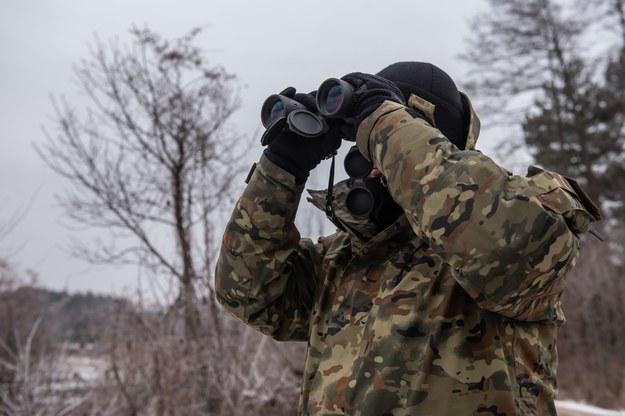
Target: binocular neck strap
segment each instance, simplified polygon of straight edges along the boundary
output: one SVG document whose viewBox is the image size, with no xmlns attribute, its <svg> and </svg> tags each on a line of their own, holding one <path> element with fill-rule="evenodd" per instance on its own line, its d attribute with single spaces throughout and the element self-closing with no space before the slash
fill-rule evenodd
<svg viewBox="0 0 625 416">
<path fill-rule="evenodd" d="M 334 180 L 335 160 L 335 155 L 333 155 L 330 169 L 329 180 L 326 197 L 325 211 L 327 218 L 334 222 L 336 218 L 333 205 L 334 198 L 333 193 Z"/>
</svg>

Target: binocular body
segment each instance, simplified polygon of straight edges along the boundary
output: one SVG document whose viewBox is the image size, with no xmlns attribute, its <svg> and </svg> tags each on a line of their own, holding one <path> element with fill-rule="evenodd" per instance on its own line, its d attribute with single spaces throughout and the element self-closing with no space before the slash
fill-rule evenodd
<svg viewBox="0 0 625 416">
<path fill-rule="evenodd" d="M 264 127 L 268 128 L 278 120 L 284 117 L 288 118 L 290 114 L 306 111 L 320 118 L 342 118 L 344 119 L 353 117 L 354 104 L 353 99 L 353 87 L 345 81 L 335 78 L 329 78 L 320 85 L 315 98 L 316 102 L 316 114 L 299 101 L 281 94 L 273 94 L 266 99 L 261 109 L 261 121 Z"/>
<path fill-rule="evenodd" d="M 261 121 L 266 130 L 261 140 L 262 145 L 267 145 L 274 137 L 285 129 L 289 130 L 303 137 L 312 138 L 319 137 L 327 131 L 327 124 L 326 119 L 342 119 L 349 124 L 353 123 L 354 109 L 354 89 L 352 85 L 343 80 L 336 78 L 329 78 L 320 85 L 315 96 L 315 109 L 311 109 L 302 103 L 290 97 L 280 94 L 273 94 L 266 99 L 261 108 Z M 372 181 L 366 179 L 373 169 L 373 164 L 362 155 L 356 146 L 351 147 L 344 160 L 344 167 L 351 180 L 351 188 L 346 197 L 347 208 L 355 217 L 364 218 L 369 216 L 376 204 L 376 195 L 380 192 L 372 192 L 371 187 Z"/>
</svg>

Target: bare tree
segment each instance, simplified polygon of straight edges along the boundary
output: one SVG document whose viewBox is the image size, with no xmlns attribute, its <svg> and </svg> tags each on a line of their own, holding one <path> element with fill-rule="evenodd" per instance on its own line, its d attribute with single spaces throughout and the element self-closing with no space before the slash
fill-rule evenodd
<svg viewBox="0 0 625 416">
<path fill-rule="evenodd" d="M 485 12 L 475 16 L 471 21 L 472 33 L 468 39 L 466 52 L 461 55 L 461 59 L 468 63 L 469 73 L 463 84 L 474 100 L 486 127 L 505 127 L 506 140 L 499 143 L 495 154 L 510 164 L 514 164 L 513 158 L 526 149 L 521 132 L 520 126 L 533 100 L 546 98 L 550 103 L 555 99 L 554 106 L 561 106 L 560 96 L 554 97 L 552 93 L 566 84 L 567 91 L 571 91 L 569 69 L 570 63 L 578 59 L 580 51 L 576 46 L 585 27 L 579 16 L 573 14 L 565 16 L 558 0 L 507 1 L 499 0 L 489 0 L 490 8 Z"/>
<path fill-rule="evenodd" d="M 619 36 L 621 45 L 625 45 L 625 0 L 576 0 L 576 7 L 583 13 L 591 16 L 590 20 L 601 25 L 607 32 L 612 32 Z"/>
<path fill-rule="evenodd" d="M 569 89 L 574 88 L 570 79 L 571 64 L 579 60 L 580 53 L 579 40 L 586 26 L 578 15 L 565 15 L 561 4 L 555 0 L 510 1 L 498 0 L 489 0 L 490 8 L 487 12 L 475 16 L 470 24 L 474 30 L 468 41 L 468 48 L 461 58 L 469 64 L 470 72 L 466 83 L 468 88 L 478 99 L 484 115 L 490 117 L 492 121 L 508 125 L 520 122 L 527 111 L 529 98 L 533 98 L 545 91 L 545 85 L 564 86 Z"/>
<path fill-rule="evenodd" d="M 133 29 L 131 47 L 123 48 L 116 43 L 97 42 L 89 57 L 74 69 L 77 83 L 90 101 L 87 111 L 81 114 L 64 99 L 54 99 L 55 130 L 47 133 L 48 143 L 37 151 L 52 169 L 68 179 L 73 186 L 60 200 L 75 223 L 112 231 L 112 243 L 79 250 L 79 254 L 92 262 L 108 264 L 134 264 L 161 275 L 171 276 L 177 287 L 177 302 L 169 309 L 149 309 L 139 303 L 128 309 L 120 308 L 105 336 L 109 339 L 107 365 L 100 384 L 94 386 L 80 409 L 86 414 L 273 414 L 289 405 L 291 414 L 297 401 L 297 370 L 285 364 L 290 348 L 281 354 L 271 354 L 276 347 L 248 328 L 245 332 L 220 312 L 212 296 L 200 296 L 199 290 L 211 291 L 208 278 L 213 270 L 215 228 L 222 208 L 230 209 L 234 201 L 231 192 L 247 142 L 230 130 L 227 123 L 238 104 L 234 77 L 219 67 L 209 67 L 198 48 L 192 46 L 197 30 L 175 41 L 167 42 L 148 29 Z M 272 393 L 281 388 L 283 397 Z"/>
<path fill-rule="evenodd" d="M 54 131 L 45 130 L 48 142 L 37 149 L 44 161 L 56 172 L 69 180 L 73 187 L 59 198 L 69 217 L 78 224 L 101 228 L 111 233 L 111 242 L 88 247 L 79 246 L 77 253 L 91 262 L 103 264 L 135 264 L 156 274 L 171 276 L 177 282 L 178 292 L 175 304 L 182 308 L 188 337 L 196 338 L 199 318 L 197 311 L 198 284 L 208 282 L 216 248 L 214 237 L 215 213 L 232 199 L 231 190 L 240 167 L 241 139 L 229 126 L 228 121 L 240 105 L 234 77 L 219 66 L 209 66 L 199 48 L 193 45 L 199 30 L 195 29 L 179 39 L 167 41 L 151 30 L 133 27 L 131 31 L 132 43 L 124 47 L 113 41 L 105 44 L 97 38 L 88 58 L 74 68 L 75 82 L 90 102 L 81 113 L 65 99 L 54 99 Z"/>
</svg>

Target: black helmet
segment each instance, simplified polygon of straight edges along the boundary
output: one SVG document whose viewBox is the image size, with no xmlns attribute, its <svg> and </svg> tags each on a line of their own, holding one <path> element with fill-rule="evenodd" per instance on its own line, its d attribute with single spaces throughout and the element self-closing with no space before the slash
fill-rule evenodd
<svg viewBox="0 0 625 416">
<path fill-rule="evenodd" d="M 428 115 L 433 117 L 435 126 L 453 143 L 462 150 L 466 147 L 472 118 L 470 104 L 464 95 L 459 92 L 453 80 L 444 71 L 432 64 L 421 62 L 399 62 L 390 65 L 377 74 L 395 83 L 403 93 L 406 102 L 410 105 L 410 98 L 412 94 L 425 100 L 434 106 L 433 113 Z"/>
</svg>

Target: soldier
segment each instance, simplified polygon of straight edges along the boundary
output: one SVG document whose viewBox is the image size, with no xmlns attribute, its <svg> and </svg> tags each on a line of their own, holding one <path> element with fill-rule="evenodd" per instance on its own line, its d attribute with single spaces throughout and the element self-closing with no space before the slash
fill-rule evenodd
<svg viewBox="0 0 625 416">
<path fill-rule="evenodd" d="M 428 63 L 404 62 L 391 65 L 376 75 L 353 73 L 342 78 L 354 87 L 354 129 L 357 148 L 376 167 L 363 181 L 347 180 L 334 186 L 332 208 L 337 232 L 314 243 L 301 237 L 293 222 L 308 173 L 324 158 L 334 153 L 340 144 L 336 121 L 322 138 L 308 139 L 283 131 L 265 149 L 227 225 L 216 272 L 216 288 L 219 301 L 237 318 L 275 339 L 308 341 L 300 404 L 301 415 L 555 415 L 557 353 L 556 342 L 558 327 L 565 321 L 559 304 L 567 276 L 579 254 L 579 236 L 601 217 L 597 209 L 573 180 L 531 166 L 526 177 L 513 175 L 474 148 L 480 125 L 469 101 L 445 72 Z M 367 188 L 375 204 L 356 213 L 347 204 L 351 190 Z M 311 201 L 324 209 L 324 193 L 313 192 Z M 309 103 L 311 96 L 286 92 L 303 103 Z"/>
</svg>

